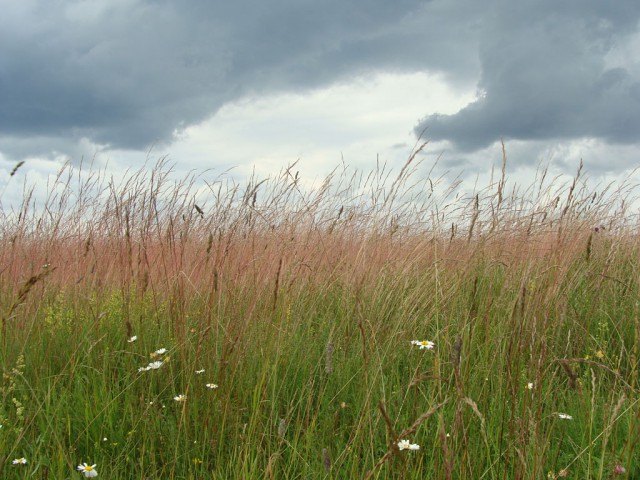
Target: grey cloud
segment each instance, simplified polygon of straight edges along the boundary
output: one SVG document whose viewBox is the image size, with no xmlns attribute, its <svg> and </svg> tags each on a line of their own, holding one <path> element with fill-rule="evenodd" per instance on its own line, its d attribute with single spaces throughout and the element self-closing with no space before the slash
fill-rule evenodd
<svg viewBox="0 0 640 480">
<path fill-rule="evenodd" d="M 640 129 L 640 68 L 637 63 L 610 65 L 606 57 L 638 30 L 639 7 L 636 0 L 511 1 L 385 0 L 291 0 L 218 2 L 204 1 L 99 0 L 82 2 L 67 0 L 0 0 L 0 150 L 16 157 L 42 152 L 50 138 L 49 150 L 74 150 L 84 137 L 103 148 L 145 149 L 150 145 L 171 142 L 176 131 L 207 118 L 225 104 L 246 95 L 309 90 L 370 73 L 428 71 L 441 73 L 451 85 L 464 89 L 475 86 L 484 94 L 455 115 L 427 115 L 416 128 L 416 133 L 427 127 L 426 138 L 452 141 L 459 149 L 471 151 L 493 144 L 498 138 L 529 140 L 567 139 L 594 136 L 610 142 L 637 142 Z"/>
<path fill-rule="evenodd" d="M 624 67 L 607 68 L 606 56 L 616 45 L 625 41 L 631 33 L 637 32 L 640 9 L 634 0 L 605 4 L 597 1 L 573 2 L 543 2 L 509 3 L 494 16 L 488 16 L 480 39 L 481 78 L 479 84 L 480 98 L 454 115 L 429 115 L 417 125 L 416 132 L 426 128 L 428 138 L 449 140 L 463 151 L 474 151 L 487 146 L 501 138 L 522 140 L 561 139 L 593 137 L 614 143 L 634 143 L 640 141 L 640 79 Z"/>
<path fill-rule="evenodd" d="M 226 103 L 245 94 L 315 88 L 356 73 L 390 68 L 419 70 L 422 60 L 416 57 L 416 45 L 402 50 L 409 34 L 402 28 L 424 10 L 425 2 L 419 0 L 328 2 L 301 0 L 218 2 L 195 1 L 187 3 L 122 0 L 110 2 L 26 1 L 21 8 L 8 4 L 0 23 L 0 130 L 4 136 L 27 137 L 32 135 L 66 137 L 75 141 L 85 136 L 98 143 L 120 148 L 144 148 L 150 144 L 170 141 L 175 130 L 206 118 Z"/>
</svg>

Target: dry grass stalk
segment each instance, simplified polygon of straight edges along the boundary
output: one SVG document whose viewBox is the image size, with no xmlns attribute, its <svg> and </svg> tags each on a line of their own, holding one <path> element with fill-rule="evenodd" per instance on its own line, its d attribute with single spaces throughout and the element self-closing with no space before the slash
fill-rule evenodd
<svg viewBox="0 0 640 480">
<path fill-rule="evenodd" d="M 480 421 L 482 429 L 483 431 L 485 428 L 485 421 L 484 417 L 481 413 L 478 408 L 477 403 L 470 398 L 468 397 L 463 397 L 463 402 L 470 406 L 475 415 L 477 416 Z"/>
<path fill-rule="evenodd" d="M 267 464 L 265 471 L 265 477 L 269 478 L 271 480 L 275 479 L 274 472 L 274 467 L 276 462 L 280 455 L 278 452 L 276 452 L 269 456 Z"/>
<path fill-rule="evenodd" d="M 454 369 L 459 373 L 461 355 L 462 343 L 462 336 L 457 336 L 452 347 L 450 356 L 450 360 L 453 365 Z"/>
<path fill-rule="evenodd" d="M 438 435 L 443 454 L 444 460 L 444 472 L 446 480 L 451 480 L 453 477 L 453 456 L 448 444 L 445 424 L 443 415 L 440 412 L 439 417 L 439 422 Z"/>
<path fill-rule="evenodd" d="M 331 470 L 332 466 L 332 461 L 330 452 L 328 448 L 323 448 L 322 453 L 322 462 L 325 473 L 329 474 Z"/>
<path fill-rule="evenodd" d="M 25 161 L 21 161 L 17 163 L 11 171 L 10 173 L 10 177 L 13 177 L 17 172 L 25 163 Z"/>
<path fill-rule="evenodd" d="M 28 294 L 35 285 L 52 273 L 56 269 L 45 265 L 40 273 L 29 278 L 22 286 L 7 311 L 2 317 L 2 326 L 3 338 L 6 338 L 6 323 L 12 316 L 17 307 L 24 302 Z"/>
<path fill-rule="evenodd" d="M 326 345 L 325 350 L 325 373 L 328 375 L 333 372 L 333 363 L 332 363 L 334 348 L 333 343 L 330 338 Z"/>
<path fill-rule="evenodd" d="M 456 385 L 459 395 L 462 391 L 462 382 L 460 372 L 460 364 L 462 345 L 462 336 L 457 336 L 452 347 L 450 355 L 450 360 L 453 366 Z"/>
<path fill-rule="evenodd" d="M 279 422 L 277 431 L 278 435 L 278 436 L 281 440 L 284 439 L 286 433 L 287 427 L 287 423 L 285 419 L 281 418 Z"/>
<path fill-rule="evenodd" d="M 273 304 L 272 309 L 274 312 L 277 306 L 280 278 L 282 267 L 283 260 L 284 259 L 280 258 L 278 264 L 277 272 L 276 272 L 274 288 L 273 293 Z"/>
<path fill-rule="evenodd" d="M 626 400 L 626 395 L 623 393 L 618 400 L 612 411 L 607 425 L 604 430 L 605 433 L 603 437 L 602 446 L 603 451 L 605 452 L 612 429 L 613 425 L 617 419 L 620 411 Z"/>
<path fill-rule="evenodd" d="M 567 359 L 558 359 L 558 361 L 562 367 L 564 371 L 568 377 L 568 384 L 571 389 L 575 389 L 577 386 L 577 382 L 578 376 L 571 368 Z"/>
</svg>

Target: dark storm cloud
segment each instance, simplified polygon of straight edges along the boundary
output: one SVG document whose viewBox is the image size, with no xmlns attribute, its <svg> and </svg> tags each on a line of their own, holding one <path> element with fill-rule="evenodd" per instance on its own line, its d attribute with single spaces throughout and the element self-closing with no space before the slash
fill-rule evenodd
<svg viewBox="0 0 640 480">
<path fill-rule="evenodd" d="M 611 66 L 607 55 L 626 42 L 631 34 L 638 32 L 639 4 L 633 0 L 606 3 L 594 0 L 566 2 L 506 2 L 491 15 L 486 16 L 480 39 L 481 74 L 478 99 L 457 113 L 450 115 L 433 114 L 424 118 L 416 128 L 418 132 L 426 127 L 429 138 L 449 140 L 462 150 L 472 151 L 487 146 L 501 138 L 522 140 L 598 138 L 611 143 L 634 143 L 640 141 L 640 78 L 635 68 L 640 57 L 628 58 L 626 64 Z"/>
<path fill-rule="evenodd" d="M 451 85 L 465 89 L 476 86 L 484 95 L 455 115 L 428 115 L 416 128 L 416 133 L 427 127 L 426 138 L 450 140 L 462 149 L 475 150 L 500 138 L 533 139 L 598 137 L 611 142 L 636 142 L 640 123 L 640 69 L 624 63 L 611 66 L 607 56 L 638 30 L 638 0 L 618 0 L 606 3 L 599 0 L 535 1 L 357 0 L 291 0 L 216 2 L 207 1 L 147 0 L 0 0 L 0 150 L 13 156 L 41 153 L 51 138 L 51 149 L 64 150 L 64 144 L 76 145 L 81 137 L 111 148 L 145 149 L 150 145 L 171 142 L 175 131 L 207 118 L 226 103 L 246 95 L 308 90 L 376 72 L 439 72 Z"/>
<path fill-rule="evenodd" d="M 389 2 L 385 0 L 332 1 L 322 2 L 301 0 L 216 2 L 137 1 L 127 0 L 95 2 L 26 0 L 22 3 L 3 1 L 0 23 L 0 148 L 8 148 L 15 137 L 38 137 L 89 138 L 97 143 L 124 148 L 143 148 L 151 144 L 170 140 L 175 130 L 206 118 L 227 102 L 248 93 L 299 90 L 322 86 L 353 74 L 386 69 L 419 70 L 423 61 L 419 56 L 420 42 L 410 42 L 411 29 L 416 30 L 415 18 L 424 14 L 425 2 L 416 0 Z M 434 66 L 447 66 L 448 56 L 435 53 Z"/>
</svg>

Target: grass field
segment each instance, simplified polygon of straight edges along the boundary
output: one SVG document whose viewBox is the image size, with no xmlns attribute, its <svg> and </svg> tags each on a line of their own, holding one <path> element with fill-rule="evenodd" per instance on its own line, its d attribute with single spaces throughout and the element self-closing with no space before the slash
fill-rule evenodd
<svg viewBox="0 0 640 480">
<path fill-rule="evenodd" d="M 1 388 L 0 402 L 0 479 L 59 479 L 93 476 L 111 479 L 526 479 L 559 478 L 580 479 L 640 478 L 638 351 L 640 343 L 640 258 L 637 220 L 627 209 L 636 194 L 635 186 L 615 185 L 592 191 L 586 188 L 582 170 L 566 185 L 540 171 L 529 187 L 510 186 L 502 167 L 487 187 L 465 196 L 457 184 L 431 177 L 418 160 L 419 145 L 402 169 L 393 173 L 380 164 L 372 173 L 338 169 L 315 189 L 302 188 L 295 165 L 269 180 L 251 179 L 241 186 L 225 177 L 190 176 L 176 183 L 164 162 L 114 181 L 104 172 L 66 166 L 44 192 L 25 191 L 22 209 L 2 210 L 0 241 Z M 21 181 L 18 167 L 7 181 Z M 85 463 L 95 470 L 77 471 Z"/>
</svg>

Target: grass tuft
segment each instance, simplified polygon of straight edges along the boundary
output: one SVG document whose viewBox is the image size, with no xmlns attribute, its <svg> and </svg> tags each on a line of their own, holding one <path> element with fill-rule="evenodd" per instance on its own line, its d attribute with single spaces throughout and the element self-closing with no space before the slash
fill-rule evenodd
<svg viewBox="0 0 640 480">
<path fill-rule="evenodd" d="M 636 185 L 614 184 L 590 190 L 582 166 L 567 185 L 540 170 L 529 187 L 508 184 L 506 150 L 497 180 L 472 192 L 427 170 L 420 160 L 425 144 L 418 145 L 397 174 L 381 163 L 371 173 L 338 167 L 313 189 L 303 184 L 295 163 L 269 179 L 251 178 L 243 185 L 225 176 L 192 175 L 176 180 L 166 160 L 116 179 L 101 171 L 65 165 L 42 193 L 26 188 L 20 207 L 0 210 L 0 312 L 2 319 L 0 406 L 0 478 L 71 478 L 79 464 L 94 465 L 102 478 L 337 478 L 587 478 L 640 477 L 638 359 L 640 340 L 640 249 L 637 219 L 629 211 L 637 193 Z"/>
</svg>

